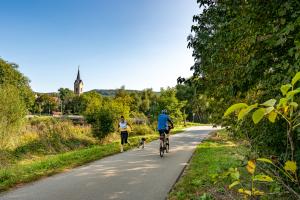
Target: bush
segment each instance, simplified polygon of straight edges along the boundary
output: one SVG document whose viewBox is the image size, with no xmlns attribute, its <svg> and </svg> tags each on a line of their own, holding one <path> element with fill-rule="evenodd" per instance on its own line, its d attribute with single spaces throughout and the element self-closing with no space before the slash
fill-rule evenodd
<svg viewBox="0 0 300 200">
<path fill-rule="evenodd" d="M 23 121 L 26 114 L 26 108 L 25 104 L 22 100 L 19 93 L 17 88 L 11 85 L 0 85 L 0 140 L 0 149 L 4 149 L 4 148 L 8 147 L 9 143 L 10 140 L 13 135 L 19 132 L 19 131 L 22 126 Z"/>
<path fill-rule="evenodd" d="M 31 119 L 22 134 L 16 140 L 14 152 L 15 155 L 20 156 L 24 154 L 50 154 L 64 152 L 76 149 L 94 144 L 97 142 L 95 138 L 93 138 L 90 126 L 85 126 L 73 125 L 73 123 L 69 121 L 62 121 L 49 117 L 47 118 L 35 118 Z"/>
<path fill-rule="evenodd" d="M 131 134 L 132 135 L 144 135 L 153 134 L 155 133 L 153 129 L 150 127 L 146 125 L 135 125 L 133 128 L 133 130 Z"/>
<path fill-rule="evenodd" d="M 117 123 L 116 123 L 122 114 L 125 118 L 128 118 L 129 114 L 129 107 L 125 105 L 118 101 L 114 100 L 107 99 L 107 100 L 103 102 L 101 106 L 84 113 L 85 116 L 88 123 L 92 125 L 94 135 L 99 138 L 101 139 L 105 137 L 110 133 L 115 132 L 117 129 Z"/>
</svg>

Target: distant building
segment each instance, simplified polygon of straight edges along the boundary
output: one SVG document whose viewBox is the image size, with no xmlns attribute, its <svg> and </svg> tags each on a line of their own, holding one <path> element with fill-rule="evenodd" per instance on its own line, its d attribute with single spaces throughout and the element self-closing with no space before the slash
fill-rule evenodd
<svg viewBox="0 0 300 200">
<path fill-rule="evenodd" d="M 83 82 L 80 77 L 80 71 L 78 66 L 78 70 L 77 77 L 74 83 L 74 93 L 77 95 L 79 95 L 83 93 Z"/>
</svg>

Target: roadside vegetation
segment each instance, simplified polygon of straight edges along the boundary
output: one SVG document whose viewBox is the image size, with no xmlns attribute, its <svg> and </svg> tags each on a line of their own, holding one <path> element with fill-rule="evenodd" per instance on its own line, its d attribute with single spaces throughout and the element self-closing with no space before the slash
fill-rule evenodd
<svg viewBox="0 0 300 200">
<path fill-rule="evenodd" d="M 183 128 L 194 125 L 195 123 L 185 122 L 193 116 L 187 110 L 185 97 L 179 94 L 177 88 L 169 88 L 163 89 L 158 93 L 148 89 L 141 91 L 128 91 L 123 87 L 117 90 L 114 96 L 103 96 L 95 91 L 87 92 L 77 97 L 71 90 L 61 88 L 57 93 L 45 94 L 38 94 L 32 91 L 29 85 L 29 79 L 19 72 L 17 65 L 0 59 L 0 159 L 0 191 L 6 190 L 17 185 L 44 177 L 120 152 L 120 137 L 117 126 L 120 116 L 124 116 L 133 127 L 129 135 L 130 146 L 125 149 L 134 148 L 143 136 L 149 142 L 159 137 L 156 131 L 156 119 L 162 109 L 167 109 L 176 124 L 173 133 L 181 132 Z M 71 120 L 59 115 L 80 115 L 79 120 Z M 52 116 L 53 111 L 56 116 Z"/>
<path fill-rule="evenodd" d="M 207 200 L 217 199 L 219 200 L 238 199 L 243 199 L 235 192 L 228 189 L 227 185 L 231 184 L 231 181 L 230 177 L 222 178 L 218 178 L 221 174 L 230 169 L 234 171 L 238 167 L 242 168 L 245 158 L 248 153 L 247 142 L 240 142 L 232 140 L 226 131 L 222 130 L 217 132 L 211 133 L 210 137 L 197 146 L 197 148 L 191 160 L 179 182 L 178 181 L 169 195 L 168 199 L 173 200 L 198 199 Z M 245 173 L 245 170 L 241 172 Z"/>
<path fill-rule="evenodd" d="M 233 169 L 221 169 L 218 178 L 228 175 L 232 178 L 228 183 L 218 179 L 217 184 L 221 184 L 223 188 L 230 189 L 233 194 L 238 193 L 239 198 L 250 199 L 300 199 L 300 185 L 299 181 L 300 151 L 299 107 L 300 52 L 300 6 L 299 1 L 294 0 L 280 1 L 215 1 L 197 0 L 200 9 L 198 14 L 193 17 L 194 24 L 191 28 L 192 33 L 188 38 L 188 47 L 193 49 L 193 56 L 196 63 L 192 66 L 193 76 L 186 78 L 179 78 L 180 88 L 190 92 L 182 94 L 198 97 L 194 103 L 189 105 L 200 105 L 201 109 L 196 111 L 205 113 L 211 124 L 219 124 L 225 127 L 234 141 L 246 141 L 249 152 L 243 156 L 243 168 L 238 163 L 234 164 L 236 157 L 231 157 L 219 163 L 220 167 L 230 162 Z M 215 192 L 206 190 L 206 186 L 200 185 L 195 188 L 197 199 L 223 199 L 219 196 L 215 196 Z M 199 164 L 190 171 L 209 170 L 205 163 L 201 163 L 199 158 Z M 207 152 L 199 146 L 196 155 Z M 227 153 L 227 148 L 221 147 L 222 155 Z M 209 185 L 215 178 L 205 179 Z M 182 199 L 189 199 L 193 197 L 183 195 Z M 198 182 L 191 175 L 191 182 Z M 211 160 L 220 155 L 213 154 Z M 208 161 L 212 167 L 214 164 Z M 189 98 L 191 103 L 193 98 Z"/>
<path fill-rule="evenodd" d="M 79 125 L 74 125 L 69 121 L 62 122 L 52 118 L 48 117 L 41 119 L 37 118 L 32 120 L 30 128 L 31 132 L 24 133 L 18 138 L 19 143 L 14 142 L 15 147 L 10 150 L 0 151 L 1 166 L 0 171 L 0 191 L 6 190 L 16 185 L 36 180 L 43 177 L 52 175 L 87 163 L 111 155 L 115 154 L 120 152 L 120 137 L 118 133 L 112 133 L 100 140 L 93 136 L 91 127 L 88 125 L 83 126 Z M 136 147 L 143 136 L 147 142 L 158 139 L 158 135 L 154 130 L 147 126 L 143 125 L 133 125 L 134 129 L 130 134 L 129 140 L 130 145 L 125 147 L 125 151 Z M 186 127 L 197 125 L 196 123 L 188 123 L 186 126 L 180 125 L 176 128 L 174 134 L 182 131 Z M 42 129 L 38 131 L 33 129 Z"/>
</svg>

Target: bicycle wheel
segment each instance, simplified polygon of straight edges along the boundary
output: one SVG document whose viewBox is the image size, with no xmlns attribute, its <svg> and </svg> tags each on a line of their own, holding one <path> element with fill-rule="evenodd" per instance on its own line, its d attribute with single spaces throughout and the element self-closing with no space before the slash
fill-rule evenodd
<svg viewBox="0 0 300 200">
<path fill-rule="evenodd" d="M 169 151 L 169 139 L 167 137 L 166 142 L 166 153 L 170 152 Z"/>
<path fill-rule="evenodd" d="M 162 145 L 160 145 L 160 157 L 163 157 L 164 155 L 164 149 Z"/>
</svg>

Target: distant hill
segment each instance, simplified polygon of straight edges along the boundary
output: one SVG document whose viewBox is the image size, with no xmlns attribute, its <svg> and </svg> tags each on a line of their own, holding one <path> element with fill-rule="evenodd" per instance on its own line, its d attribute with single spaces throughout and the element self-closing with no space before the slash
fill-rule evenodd
<svg viewBox="0 0 300 200">
<path fill-rule="evenodd" d="M 117 91 L 119 90 L 117 89 L 96 89 L 92 90 L 84 92 L 85 93 L 95 91 L 102 95 L 103 96 L 111 97 L 115 96 Z M 46 93 L 36 92 L 37 95 L 47 94 L 48 95 L 58 97 L 58 92 L 52 92 Z M 131 93 L 140 93 L 143 91 L 139 90 L 125 90 L 126 92 Z M 159 94 L 159 92 L 155 92 L 154 90 L 154 93 Z"/>
<path fill-rule="evenodd" d="M 95 91 L 102 95 L 103 96 L 109 96 L 107 97 L 115 96 L 117 91 L 120 89 L 95 89 L 90 91 Z M 125 89 L 126 92 L 131 93 L 140 93 L 143 91 L 141 90 L 127 90 Z M 156 94 L 160 94 L 160 92 L 152 91 Z"/>
<path fill-rule="evenodd" d="M 95 91 L 104 96 L 115 96 L 117 91 L 119 90 L 117 89 L 95 89 L 90 91 Z M 142 91 L 136 90 L 126 90 L 126 92 L 131 93 L 139 93 Z"/>
</svg>

